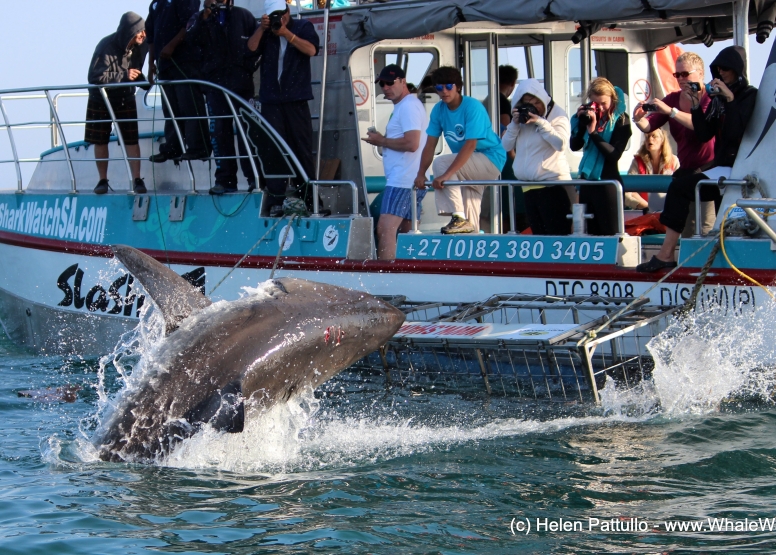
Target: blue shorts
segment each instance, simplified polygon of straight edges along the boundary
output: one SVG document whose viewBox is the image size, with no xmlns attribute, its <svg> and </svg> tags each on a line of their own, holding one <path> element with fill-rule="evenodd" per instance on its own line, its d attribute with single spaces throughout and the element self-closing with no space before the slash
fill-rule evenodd
<svg viewBox="0 0 776 555">
<path fill-rule="evenodd" d="M 407 220 L 411 220 L 411 189 L 409 188 L 387 186 L 384 190 L 380 214 L 389 214 L 397 216 Z M 417 197 L 417 218 L 420 219 L 421 213 L 421 203 L 427 192 L 425 189 L 416 191 Z"/>
</svg>

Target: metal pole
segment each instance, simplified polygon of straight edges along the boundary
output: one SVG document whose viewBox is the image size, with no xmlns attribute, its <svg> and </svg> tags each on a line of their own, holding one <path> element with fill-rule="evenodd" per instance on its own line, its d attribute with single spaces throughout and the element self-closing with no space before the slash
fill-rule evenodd
<svg viewBox="0 0 776 555">
<path fill-rule="evenodd" d="M 54 109 L 52 100 L 49 89 L 44 92 L 51 109 L 54 120 L 63 144 L 63 150 L 68 166 L 71 178 L 71 193 L 77 193 L 76 182 L 73 166 L 64 132 L 60 121 L 58 115 Z M 111 110 L 111 117 L 113 114 Z"/>
<path fill-rule="evenodd" d="M 316 156 L 316 179 L 320 179 L 323 134 L 324 120 L 325 96 L 327 77 L 328 49 L 329 29 L 329 16 L 330 0 L 326 0 L 324 11 L 323 55 L 320 101 L 318 123 L 318 140 Z"/>
<path fill-rule="evenodd" d="M 498 35 L 494 33 L 490 33 L 488 41 L 488 50 L 490 83 L 489 100 L 493 128 L 497 136 L 501 137 L 500 130 L 500 114 L 499 105 L 500 89 L 498 77 Z M 496 234 L 500 234 L 501 230 L 501 211 L 500 200 L 501 196 L 499 187 L 491 187 L 489 192 L 490 194 L 490 232 Z"/>
<path fill-rule="evenodd" d="M 157 81 L 162 98 L 163 101 L 168 111 L 181 147 L 181 152 L 185 154 L 187 152 L 182 135 L 180 131 L 179 126 L 172 109 L 165 91 L 165 88 Z M 195 179 L 193 172 L 191 160 L 187 160 L 187 164 L 191 185 L 192 192 L 196 192 Z"/>
<path fill-rule="evenodd" d="M 514 199 L 514 190 L 513 192 L 514 185 L 508 185 L 509 195 L 510 219 L 510 230 L 507 234 L 517 234 L 516 227 L 516 215 Z"/>
<path fill-rule="evenodd" d="M 417 191 L 413 183 L 411 187 L 411 207 L 412 229 L 411 234 L 419 234 L 420 232 L 418 228 L 417 202 Z"/>
<path fill-rule="evenodd" d="M 736 0 L 732 2 L 733 14 L 733 26 L 734 44 L 745 49 L 746 57 L 746 65 L 745 69 L 748 75 L 750 75 L 749 70 L 749 43 L 748 39 L 749 33 L 748 16 L 750 0 Z"/>
<path fill-rule="evenodd" d="M 258 191 L 259 178 L 258 173 L 248 141 L 243 127 L 239 119 L 230 97 L 225 93 L 223 93 L 233 115 L 234 121 L 246 151 L 248 155 L 248 159 L 253 173 L 256 185 Z"/>
<path fill-rule="evenodd" d="M 587 37 L 580 42 L 581 72 L 581 103 L 584 103 L 586 94 L 590 83 L 591 71 L 591 45 L 590 38 Z"/>
<path fill-rule="evenodd" d="M 19 159 L 11 127 L 1 97 L 0 99 L 0 111 L 2 115 L 9 138 L 10 144 L 14 158 L 17 176 L 17 193 L 23 193 L 23 182 Z"/>
<path fill-rule="evenodd" d="M 134 190 L 134 186 L 131 168 L 129 162 L 128 156 L 126 151 L 125 144 L 120 128 L 111 104 L 108 98 L 106 91 L 104 87 L 100 87 L 99 90 L 108 110 L 115 129 L 127 169 L 129 180 L 129 189 L 130 193 Z M 64 136 L 63 141 L 64 143 Z"/>
</svg>

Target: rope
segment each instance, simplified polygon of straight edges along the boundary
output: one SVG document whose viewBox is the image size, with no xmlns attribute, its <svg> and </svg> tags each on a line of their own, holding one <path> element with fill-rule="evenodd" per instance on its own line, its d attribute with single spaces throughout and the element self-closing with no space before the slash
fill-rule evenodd
<svg viewBox="0 0 776 555">
<path fill-rule="evenodd" d="M 273 279 L 276 270 L 286 241 L 294 221 L 299 215 L 295 213 L 291 218 L 291 219 L 286 227 L 284 235 L 282 240 L 279 245 L 278 251 L 274 261 L 271 273 L 269 279 Z"/>
<path fill-rule="evenodd" d="M 724 257 L 729 266 L 738 274 L 742 277 L 761 288 L 775 301 L 776 297 L 763 285 L 737 268 L 730 260 L 726 252 L 724 245 L 724 229 L 726 220 L 731 210 L 738 205 L 732 204 L 726 211 L 723 217 L 722 224 L 720 227 L 720 243 Z"/>
<path fill-rule="evenodd" d="M 698 294 L 719 251 L 722 243 L 721 244 L 722 231 L 720 237 L 715 241 L 711 251 L 697 279 L 690 296 L 685 302 L 683 306 L 677 311 L 677 316 L 682 316 L 687 314 L 695 309 Z"/>
<path fill-rule="evenodd" d="M 268 230 L 264 234 L 245 254 L 216 285 L 210 292 L 211 297 L 218 288 L 242 263 L 250 254 L 285 218 L 285 216 L 278 219 L 274 225 Z M 285 237 L 283 242 L 285 242 Z"/>
</svg>

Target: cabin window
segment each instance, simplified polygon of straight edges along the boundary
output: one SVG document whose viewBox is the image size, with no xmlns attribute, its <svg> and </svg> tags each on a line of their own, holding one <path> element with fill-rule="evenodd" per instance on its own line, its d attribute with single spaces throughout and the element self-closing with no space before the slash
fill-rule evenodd
<svg viewBox="0 0 776 555">
<path fill-rule="evenodd" d="M 626 105 L 628 100 L 627 95 L 629 90 L 628 55 L 627 51 L 608 49 L 593 49 L 592 56 L 591 80 L 600 76 L 605 77 L 616 86 L 620 87 L 626 95 Z M 581 51 L 579 46 L 571 46 L 568 51 L 567 61 L 568 105 L 568 114 L 575 114 L 583 99 L 581 65 Z"/>
<path fill-rule="evenodd" d="M 518 70 L 518 85 L 523 80 L 530 78 L 535 79 L 544 84 L 544 50 L 543 45 L 533 45 L 529 46 L 522 46 L 500 47 L 498 53 L 498 59 L 499 65 L 510 65 L 514 67 Z M 508 97 L 512 101 L 512 94 Z"/>
</svg>

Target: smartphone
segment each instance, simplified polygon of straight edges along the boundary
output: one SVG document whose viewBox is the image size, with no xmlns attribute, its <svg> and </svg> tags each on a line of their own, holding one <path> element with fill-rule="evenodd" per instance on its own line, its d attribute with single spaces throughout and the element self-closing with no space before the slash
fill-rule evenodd
<svg viewBox="0 0 776 555">
<path fill-rule="evenodd" d="M 367 128 L 367 133 L 374 133 L 376 132 L 376 128 L 373 126 L 371 126 Z"/>
</svg>

